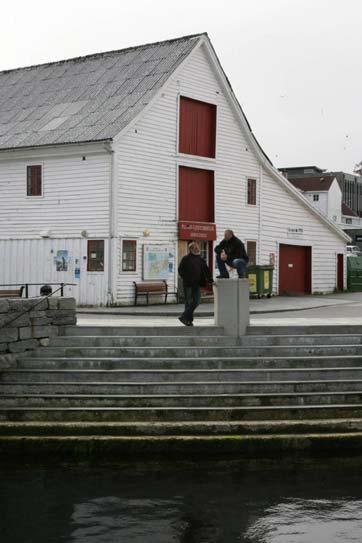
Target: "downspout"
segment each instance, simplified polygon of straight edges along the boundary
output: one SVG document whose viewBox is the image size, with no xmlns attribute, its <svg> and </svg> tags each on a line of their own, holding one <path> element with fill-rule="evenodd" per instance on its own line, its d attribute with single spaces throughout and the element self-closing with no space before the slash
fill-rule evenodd
<svg viewBox="0 0 362 543">
<path fill-rule="evenodd" d="M 114 302 L 112 285 L 113 281 L 113 260 L 112 256 L 114 233 L 114 205 L 113 201 L 114 197 L 115 172 L 115 168 L 114 164 L 115 160 L 115 153 L 112 147 L 112 143 L 105 143 L 104 147 L 105 151 L 110 155 L 110 165 L 109 198 L 109 224 L 108 228 L 109 232 L 108 239 L 108 266 L 107 289 L 107 306 L 112 306 Z"/>
<path fill-rule="evenodd" d="M 261 264 L 262 252 L 262 221 L 263 217 L 262 212 L 262 207 L 263 185 L 263 168 L 264 167 L 260 166 L 259 173 L 259 215 L 258 220 L 259 224 L 258 239 L 258 249 L 257 262 L 260 266 Z"/>
</svg>

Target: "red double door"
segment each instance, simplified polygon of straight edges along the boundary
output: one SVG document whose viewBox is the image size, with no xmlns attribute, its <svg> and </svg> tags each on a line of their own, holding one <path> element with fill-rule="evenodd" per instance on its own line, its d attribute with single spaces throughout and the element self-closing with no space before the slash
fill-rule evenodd
<svg viewBox="0 0 362 543">
<path fill-rule="evenodd" d="M 282 244 L 279 250 L 279 295 L 295 295 L 310 294 L 311 292 L 312 265 L 311 254 L 311 247 L 305 246 L 286 245 Z"/>
</svg>

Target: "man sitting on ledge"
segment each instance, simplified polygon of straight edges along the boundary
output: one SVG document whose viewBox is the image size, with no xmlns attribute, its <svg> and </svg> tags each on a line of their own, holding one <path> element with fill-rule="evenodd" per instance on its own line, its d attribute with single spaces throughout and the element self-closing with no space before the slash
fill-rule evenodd
<svg viewBox="0 0 362 543">
<path fill-rule="evenodd" d="M 226 264 L 232 268 L 236 268 L 239 278 L 244 278 L 246 275 L 246 267 L 249 261 L 249 258 L 246 252 L 243 242 L 235 236 L 232 230 L 229 229 L 224 232 L 224 238 L 219 245 L 215 247 L 215 249 L 217 264 L 220 274 L 217 278 L 229 278 L 229 273 L 226 267 Z"/>
</svg>

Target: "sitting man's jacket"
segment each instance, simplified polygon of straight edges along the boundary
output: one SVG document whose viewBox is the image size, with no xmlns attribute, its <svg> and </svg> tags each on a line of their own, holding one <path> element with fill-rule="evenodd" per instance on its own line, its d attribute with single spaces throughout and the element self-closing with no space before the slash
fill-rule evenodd
<svg viewBox="0 0 362 543">
<path fill-rule="evenodd" d="M 223 239 L 219 245 L 215 247 L 215 253 L 220 255 L 223 250 L 227 256 L 227 263 L 231 264 L 233 260 L 238 259 L 243 259 L 248 264 L 249 258 L 246 252 L 245 247 L 243 243 L 240 239 L 233 235 L 229 240 Z"/>
<path fill-rule="evenodd" d="M 204 259 L 199 255 L 195 255 L 190 253 L 182 258 L 178 270 L 179 274 L 183 280 L 184 286 L 189 287 L 206 286 L 207 283 L 213 283 L 212 275 Z"/>
</svg>

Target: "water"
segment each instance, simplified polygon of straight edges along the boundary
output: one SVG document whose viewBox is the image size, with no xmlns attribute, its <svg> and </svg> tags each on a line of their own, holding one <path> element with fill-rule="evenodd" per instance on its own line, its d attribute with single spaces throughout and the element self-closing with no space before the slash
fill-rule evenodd
<svg viewBox="0 0 362 543">
<path fill-rule="evenodd" d="M 187 462 L 92 464 L 16 465 L 3 463 L 0 468 L 0 543 L 121 543 L 231 543 L 235 542 L 260 543 L 343 543 L 362 542 L 362 458 L 347 459 L 326 459 L 298 461 L 287 459 L 280 461 Z"/>
</svg>

